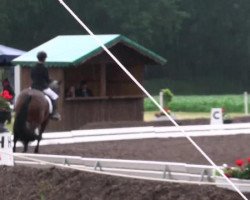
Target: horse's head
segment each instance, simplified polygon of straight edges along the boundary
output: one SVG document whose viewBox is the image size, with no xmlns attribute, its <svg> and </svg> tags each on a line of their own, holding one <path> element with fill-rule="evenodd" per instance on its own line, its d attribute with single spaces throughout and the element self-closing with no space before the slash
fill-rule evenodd
<svg viewBox="0 0 250 200">
<path fill-rule="evenodd" d="M 53 80 L 52 80 L 49 85 L 49 86 L 55 93 L 59 94 L 60 92 L 60 87 L 61 81 Z"/>
</svg>

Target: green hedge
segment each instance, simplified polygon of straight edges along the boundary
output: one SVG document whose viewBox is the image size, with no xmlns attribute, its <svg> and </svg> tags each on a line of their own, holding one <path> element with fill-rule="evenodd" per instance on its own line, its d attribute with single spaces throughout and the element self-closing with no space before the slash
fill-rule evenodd
<svg viewBox="0 0 250 200">
<path fill-rule="evenodd" d="M 244 112 L 244 102 L 243 95 L 201 95 L 181 96 L 175 95 L 169 105 L 169 107 L 172 111 L 191 112 L 210 112 L 212 107 L 213 108 L 220 107 L 225 109 L 228 112 Z M 158 109 L 153 103 L 150 99 L 146 98 L 144 100 L 144 110 L 147 111 L 157 111 Z M 159 97 L 157 96 L 155 98 L 159 103 Z"/>
</svg>

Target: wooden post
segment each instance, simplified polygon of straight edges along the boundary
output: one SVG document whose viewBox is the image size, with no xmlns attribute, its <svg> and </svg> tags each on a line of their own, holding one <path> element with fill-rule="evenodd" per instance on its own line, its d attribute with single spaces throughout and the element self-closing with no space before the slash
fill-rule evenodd
<svg viewBox="0 0 250 200">
<path fill-rule="evenodd" d="M 100 65 L 100 69 L 101 67 L 100 72 L 100 96 L 106 96 L 106 66 L 104 63 Z"/>
<path fill-rule="evenodd" d="M 17 65 L 16 67 L 15 65 L 14 72 L 14 83 L 15 97 L 14 102 L 15 102 L 17 98 L 20 93 L 21 89 L 21 70 L 19 65 Z"/>
<path fill-rule="evenodd" d="M 248 93 L 246 92 L 244 92 L 244 107 L 245 115 L 248 115 Z"/>
</svg>

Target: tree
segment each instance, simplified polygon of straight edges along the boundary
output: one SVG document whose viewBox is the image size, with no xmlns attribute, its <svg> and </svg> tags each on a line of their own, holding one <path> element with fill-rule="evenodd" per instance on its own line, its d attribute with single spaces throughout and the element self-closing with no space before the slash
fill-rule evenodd
<svg viewBox="0 0 250 200">
<path fill-rule="evenodd" d="M 238 1 L 232 0 L 225 0 L 217 1 L 213 0 L 209 1 L 184 0 L 180 2 L 180 7 L 190 14 L 190 18 L 186 19 L 182 31 L 179 35 L 178 46 L 176 44 L 178 56 L 169 56 L 173 59 L 170 60 L 173 73 L 177 71 L 181 74 L 178 76 L 192 78 L 192 80 L 202 79 L 212 81 L 209 83 L 216 82 L 220 82 L 224 80 L 230 80 L 236 83 L 240 80 L 240 85 L 244 85 L 248 84 L 248 70 L 249 60 L 248 56 L 249 52 L 249 36 L 250 32 L 249 19 L 250 3 L 245 0 Z M 238 79 L 234 79 L 236 74 L 240 76 Z M 183 70 L 175 70 L 179 68 Z"/>
</svg>

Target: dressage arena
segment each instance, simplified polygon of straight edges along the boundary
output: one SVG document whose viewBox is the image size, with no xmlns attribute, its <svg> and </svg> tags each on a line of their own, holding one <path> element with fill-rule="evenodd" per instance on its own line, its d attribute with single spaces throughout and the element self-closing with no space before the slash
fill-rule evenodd
<svg viewBox="0 0 250 200">
<path fill-rule="evenodd" d="M 243 199 L 235 192 L 217 187 L 210 179 L 209 164 L 189 142 L 186 138 L 179 135 L 168 127 L 151 127 L 129 128 L 118 128 L 83 130 L 87 136 L 83 140 L 80 131 L 72 132 L 71 136 L 64 133 L 44 134 L 43 144 L 41 145 L 40 154 L 33 156 L 33 147 L 29 147 L 29 153 L 24 155 L 30 159 L 25 160 L 22 153 L 16 153 L 15 167 L 1 167 L 0 194 L 3 199 L 191 199 L 233 199 Z M 233 165 L 236 159 L 249 157 L 250 132 L 248 123 L 234 123 L 218 129 L 208 130 L 206 126 L 185 126 L 187 132 L 194 135 L 193 139 L 211 158 L 218 165 L 226 164 Z M 140 176 L 140 178 L 127 178 L 123 176 Z M 109 173 L 121 174 L 119 176 L 110 175 Z M 56 137 L 59 144 L 53 144 Z M 170 179 L 175 179 L 175 182 L 169 182 Z M 44 145 L 47 141 L 51 145 Z M 203 136 L 209 134 L 215 136 Z M 164 131 L 165 137 L 161 136 Z M 75 141 L 71 139 L 74 135 Z M 170 134 L 166 133 L 167 128 Z M 71 141 L 77 143 L 67 143 Z M 245 193 L 249 199 L 249 194 Z"/>
</svg>

